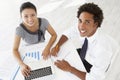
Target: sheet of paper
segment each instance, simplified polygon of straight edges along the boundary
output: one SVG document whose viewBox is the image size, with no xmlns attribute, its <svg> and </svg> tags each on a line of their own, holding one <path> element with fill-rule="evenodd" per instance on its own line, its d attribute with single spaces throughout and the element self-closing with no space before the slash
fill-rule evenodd
<svg viewBox="0 0 120 80">
<path fill-rule="evenodd" d="M 41 54 L 41 52 L 43 49 L 43 47 L 41 47 L 38 45 L 30 46 L 21 51 L 24 56 L 26 56 L 24 60 L 24 62 L 30 66 L 32 70 L 36 69 L 46 66 L 48 66 L 50 63 L 53 67 L 54 72 L 55 80 L 80 80 L 79 78 L 72 74 L 68 72 L 63 71 L 58 68 L 54 65 L 54 63 L 56 60 L 60 60 L 64 59 L 69 62 L 72 66 L 78 69 L 78 70 L 85 71 L 85 69 L 79 56 L 76 50 L 76 49 L 71 42 L 68 42 L 64 44 L 61 48 L 57 56 L 58 57 L 53 57 L 53 56 L 46 61 L 44 60 L 43 59 L 41 55 L 39 55 L 39 60 L 36 56 L 38 52 Z M 20 79 L 22 80 L 25 78 L 23 77 L 19 77 L 22 76 L 21 72 L 20 71 L 19 69 L 18 74 L 20 76 L 17 76 L 15 80 L 22 78 Z M 24 54 L 28 53 L 27 54 L 27 55 Z M 52 63 L 51 61 L 52 59 Z"/>
</svg>

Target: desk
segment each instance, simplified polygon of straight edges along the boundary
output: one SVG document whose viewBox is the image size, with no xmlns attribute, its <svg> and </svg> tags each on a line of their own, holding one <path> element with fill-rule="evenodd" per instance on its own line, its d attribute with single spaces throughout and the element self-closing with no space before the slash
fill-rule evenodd
<svg viewBox="0 0 120 80">
<path fill-rule="evenodd" d="M 60 60 L 64 59 L 69 62 L 72 66 L 77 68 L 78 70 L 85 71 L 85 70 L 82 63 L 81 59 L 80 59 L 78 54 L 75 48 L 72 43 L 68 41 L 68 42 L 65 43 L 61 48 L 58 54 L 58 57 L 51 57 L 52 62 L 54 63 L 55 61 L 59 59 Z M 81 80 L 79 78 L 72 74 L 68 72 L 63 71 L 58 68 L 54 65 L 55 75 L 55 80 Z M 23 54 L 29 51 L 38 51 L 38 50 L 42 52 L 43 48 L 44 50 L 45 44 L 44 43 L 40 43 L 38 44 L 37 44 L 25 47 L 20 50 L 20 52 L 23 56 L 26 54 Z M 19 69 L 19 67 L 16 71 L 18 76 L 17 77 L 14 75 L 15 80 L 18 80 L 15 78 L 18 78 L 20 80 L 21 77 L 21 80 L 24 80 L 24 78 L 21 73 Z"/>
</svg>

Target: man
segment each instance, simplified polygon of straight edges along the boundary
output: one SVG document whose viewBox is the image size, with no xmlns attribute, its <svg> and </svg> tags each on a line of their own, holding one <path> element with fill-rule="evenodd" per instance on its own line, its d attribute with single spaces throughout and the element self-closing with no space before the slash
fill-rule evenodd
<svg viewBox="0 0 120 80">
<path fill-rule="evenodd" d="M 83 80 L 104 80 L 106 76 L 105 75 L 108 69 L 109 69 L 109 65 L 110 65 L 113 54 L 115 54 L 118 48 L 117 44 L 116 43 L 112 38 L 105 34 L 100 31 L 99 28 L 100 27 L 103 20 L 103 13 L 101 9 L 96 4 L 92 3 L 86 3 L 79 7 L 77 14 L 78 22 L 78 28 L 75 30 L 76 27 L 74 27 L 67 31 L 63 34 L 58 42 L 55 47 L 53 47 L 52 51 L 51 49 L 51 53 L 53 56 L 57 56 L 58 51 L 59 51 L 61 46 L 69 39 L 72 39 L 74 35 L 77 36 L 75 35 L 80 35 L 78 39 L 79 39 L 80 43 L 77 44 L 82 44 L 82 48 L 80 52 L 80 49 L 77 49 L 81 59 L 83 62 L 84 66 L 86 70 L 86 72 L 83 72 L 78 70 L 74 67 L 71 66 L 67 61 L 63 60 L 57 60 L 55 63 L 56 66 L 61 69 L 65 71 L 66 71 L 70 72 L 78 77 Z M 86 50 L 83 50 L 83 46 L 84 47 L 87 46 Z M 77 33 L 78 30 L 78 34 Z"/>
</svg>

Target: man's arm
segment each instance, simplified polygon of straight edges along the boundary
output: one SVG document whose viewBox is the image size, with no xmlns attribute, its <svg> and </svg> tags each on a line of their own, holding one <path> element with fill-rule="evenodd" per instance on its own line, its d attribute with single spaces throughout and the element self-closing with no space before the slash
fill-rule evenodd
<svg viewBox="0 0 120 80">
<path fill-rule="evenodd" d="M 71 66 L 67 61 L 63 60 L 57 60 L 55 63 L 56 66 L 62 70 L 65 71 L 69 72 L 75 75 L 81 79 L 81 80 L 85 80 L 86 72 L 79 71 L 79 70 Z"/>
<path fill-rule="evenodd" d="M 68 40 L 67 36 L 63 35 L 62 35 L 60 39 L 56 45 L 57 46 L 60 48 L 62 45 L 63 44 Z"/>
<path fill-rule="evenodd" d="M 51 55 L 56 56 L 57 56 L 58 51 L 59 53 L 60 48 L 62 45 L 63 44 L 68 40 L 67 36 L 63 35 L 62 35 L 55 47 L 53 47 L 51 51 Z"/>
</svg>

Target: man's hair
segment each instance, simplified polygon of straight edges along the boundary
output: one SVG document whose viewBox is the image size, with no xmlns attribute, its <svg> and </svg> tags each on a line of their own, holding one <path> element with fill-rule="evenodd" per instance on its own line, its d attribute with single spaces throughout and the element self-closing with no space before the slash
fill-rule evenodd
<svg viewBox="0 0 120 80">
<path fill-rule="evenodd" d="M 100 27 L 104 17 L 103 18 L 103 13 L 101 9 L 99 8 L 101 7 L 97 7 L 99 6 L 93 3 L 86 3 L 84 4 L 78 8 L 77 17 L 78 19 L 80 15 L 82 12 L 87 12 L 91 14 L 93 14 L 93 18 L 95 22 L 98 22 L 98 27 Z"/>
<path fill-rule="evenodd" d="M 30 8 L 35 10 L 36 14 L 37 12 L 35 5 L 30 2 L 26 2 L 22 4 L 20 8 L 20 13 L 25 9 L 30 9 Z"/>
</svg>

